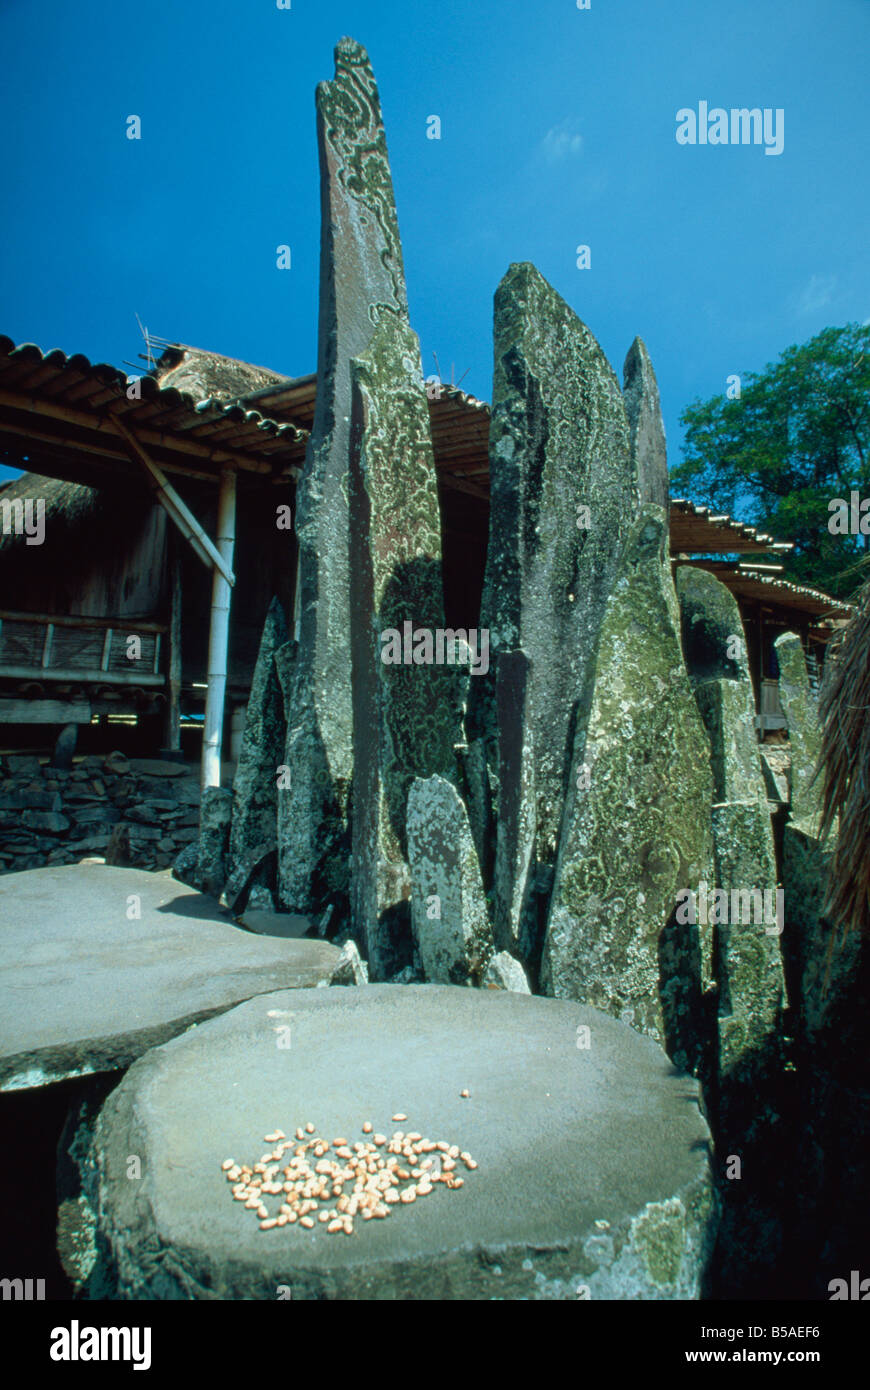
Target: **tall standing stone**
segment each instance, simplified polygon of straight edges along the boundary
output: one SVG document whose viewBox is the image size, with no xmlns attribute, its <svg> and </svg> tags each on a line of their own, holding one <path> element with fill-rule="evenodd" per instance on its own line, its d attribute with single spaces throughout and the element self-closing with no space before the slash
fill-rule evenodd
<svg viewBox="0 0 870 1390">
<path fill-rule="evenodd" d="M 531 699 L 530 661 L 524 651 L 518 650 L 499 653 L 496 676 L 496 707 L 498 734 L 498 800 L 497 804 L 494 911 L 494 933 L 499 949 L 505 952 L 518 945 L 527 956 L 533 954 L 529 931 L 537 916 L 535 900 L 538 885 L 535 872 L 536 818 L 536 767 Z"/>
<path fill-rule="evenodd" d="M 818 832 L 820 813 L 820 782 L 815 776 L 821 751 L 821 731 L 817 704 L 811 690 L 805 656 L 800 637 L 787 631 L 775 640 L 774 646 L 779 667 L 779 685 L 780 701 L 787 721 L 789 736 L 791 804 L 790 824 L 798 824 L 806 833 L 814 834 Z"/>
<path fill-rule="evenodd" d="M 296 529 L 299 540 L 300 629 L 288 723 L 285 761 L 290 771 L 290 786 L 281 796 L 279 818 L 280 893 L 283 903 L 292 910 L 313 911 L 328 892 L 347 893 L 349 885 L 349 801 L 353 767 L 347 490 L 351 407 L 351 359 L 364 353 L 380 320 L 407 321 L 407 300 L 399 235 L 378 93 L 365 49 L 344 37 L 335 50 L 335 79 L 318 85 L 317 101 L 321 186 L 321 245 L 318 374 L 315 419 L 297 495 Z"/>
<path fill-rule="evenodd" d="M 708 1111 L 716 1140 L 718 1173 L 735 1157 L 740 1159 L 744 1181 L 722 1182 L 722 1240 L 718 1260 L 719 1277 L 726 1288 L 746 1291 L 765 1287 L 781 1261 L 783 1233 L 788 1224 L 788 1198 L 784 1178 L 796 1137 L 789 1118 L 784 1031 L 785 985 L 781 943 L 782 924 L 773 833 L 755 730 L 755 708 L 738 605 L 729 591 L 709 572 L 687 566 L 676 570 L 683 620 L 684 648 L 698 703 L 710 739 L 716 798 L 712 811 L 716 888 L 727 895 L 725 916 L 715 925 L 716 1030 L 714 1055 L 706 1075 Z"/>
<path fill-rule="evenodd" d="M 454 785 L 440 776 L 414 780 L 408 803 L 407 816 L 409 852 L 413 882 L 412 914 L 414 941 L 428 982 L 451 984 L 480 984 L 494 951 L 492 936 L 477 856 L 465 807 Z"/>
<path fill-rule="evenodd" d="M 729 590 L 707 570 L 697 566 L 684 565 L 677 567 L 675 583 L 679 606 L 684 653 L 692 685 L 696 690 L 703 682 L 726 678 L 740 687 L 744 697 L 751 698 L 751 690 L 745 685 L 750 679 L 745 635 L 737 604 Z"/>
<path fill-rule="evenodd" d="M 867 1052 L 867 996 L 870 985 L 870 951 L 867 940 L 826 916 L 825 900 L 838 831 L 833 828 L 824 842 L 820 840 L 821 776 L 815 777 L 821 752 L 821 726 L 800 638 L 792 632 L 776 638 L 780 700 L 789 728 L 791 811 L 783 832 L 783 872 L 786 919 L 785 944 L 797 1038 L 795 1058 L 800 1083 L 802 1142 L 796 1156 L 797 1202 L 812 1244 L 845 1271 L 866 1237 L 866 1224 L 855 1220 L 867 1189 L 870 1122 Z"/>
<path fill-rule="evenodd" d="M 512 264 L 495 295 L 493 403 L 490 432 L 490 534 L 480 623 L 490 631 L 491 673 L 471 682 L 467 723 L 470 738 L 484 737 L 493 774 L 499 778 L 503 743 L 509 741 L 519 761 L 510 770 L 511 793 L 519 802 L 508 808 L 499 789 L 500 815 L 508 814 L 514 826 L 531 826 L 533 853 L 527 854 L 511 840 L 508 858 L 500 836 L 494 879 L 495 911 L 503 950 L 519 944 L 527 958 L 536 957 L 558 843 L 575 720 L 585 695 L 606 599 L 614 576 L 621 539 L 635 508 L 628 426 L 620 385 L 594 337 L 532 264 Z M 500 725 L 498 665 L 507 652 L 522 652 L 529 665 L 524 697 L 525 747 L 519 747 L 516 731 Z"/>
<path fill-rule="evenodd" d="M 666 559 L 668 523 L 666 510 L 647 503 L 630 529 L 614 588 L 606 607 L 596 658 L 588 724 L 576 734 L 573 776 L 581 764 L 588 775 L 577 779 L 566 812 L 543 951 L 541 981 L 547 994 L 580 1000 L 617 1016 L 665 1045 L 678 1065 L 697 1066 L 704 1041 L 701 995 L 711 973 L 711 941 L 707 929 L 675 921 L 678 893 L 707 879 L 711 860 L 710 816 L 713 790 L 708 743 L 683 663 L 673 585 Z"/>
<path fill-rule="evenodd" d="M 630 432 L 631 452 L 640 504 L 650 502 L 665 508 L 669 508 L 669 489 L 665 432 L 656 377 L 645 345 L 640 337 L 636 337 L 626 357 L 623 370 L 623 391 Z"/>
<path fill-rule="evenodd" d="M 444 629 L 439 502 L 427 406 L 417 337 L 407 325 L 388 317 L 379 324 L 366 353 L 353 360 L 353 406 L 350 473 L 351 569 L 354 579 L 350 609 L 353 691 L 354 796 L 352 820 L 352 925 L 359 942 L 367 947 L 371 977 L 382 980 L 406 964 L 411 952 L 410 919 L 411 884 L 407 860 L 406 809 L 413 779 L 455 774 L 454 746 L 459 737 L 459 721 L 450 693 L 455 669 L 437 661 L 436 632 Z"/>
<path fill-rule="evenodd" d="M 275 858 L 277 848 L 278 770 L 283 761 L 286 730 L 283 696 L 275 663 L 275 652 L 287 642 L 287 626 L 282 606 L 277 598 L 273 598 L 267 613 L 248 700 L 242 744 L 233 784 L 233 800 L 228 852 L 228 870 L 224 893 L 231 907 L 236 907 L 245 891 L 254 886 L 270 895 L 276 887 Z"/>
<path fill-rule="evenodd" d="M 232 794 L 228 789 L 221 787 L 205 787 L 201 795 L 198 852 L 195 876 L 187 880 L 205 892 L 219 898 L 224 889 L 226 880 L 227 855 L 232 809 Z"/>
<path fill-rule="evenodd" d="M 823 914 L 827 880 L 835 842 L 834 831 L 823 844 L 819 837 L 822 786 L 815 776 L 821 749 L 821 730 L 816 702 L 812 694 L 801 640 L 795 633 L 783 633 L 774 643 L 780 670 L 779 681 L 780 700 L 789 728 L 791 814 L 783 832 L 783 875 L 786 899 L 788 961 L 795 988 L 802 1041 L 809 1052 L 816 1048 L 816 1036 L 829 1027 L 857 962 L 859 942 L 855 937 L 844 939 L 839 950 L 833 950 L 834 925 Z"/>
<path fill-rule="evenodd" d="M 475 739 L 470 744 L 458 747 L 457 752 L 463 775 L 463 792 L 465 796 L 471 831 L 479 858 L 484 888 L 487 892 L 491 889 L 494 864 L 496 834 L 492 790 L 485 744 L 482 739 Z"/>
<path fill-rule="evenodd" d="M 791 969 L 795 982 L 802 1043 L 808 1055 L 815 1057 L 820 1035 L 834 1032 L 833 1022 L 841 1012 L 860 956 L 861 941 L 856 934 L 844 936 L 824 915 L 824 899 L 837 832 L 832 831 L 824 843 L 819 838 L 821 803 L 821 779 L 815 777 L 821 750 L 821 729 L 816 702 L 812 694 L 801 640 L 795 633 L 783 633 L 774 643 L 780 670 L 779 681 L 780 700 L 789 728 L 791 810 L 783 835 L 783 873 L 786 896 L 787 941 Z"/>
<path fill-rule="evenodd" d="M 716 875 L 715 886 L 728 894 L 728 918 L 718 924 L 715 969 L 718 992 L 718 1070 L 722 1111 L 718 1120 L 731 1132 L 733 1116 L 749 1104 L 754 1119 L 768 1107 L 771 1098 L 760 1093 L 761 1082 L 769 1085 L 781 1061 L 781 1023 L 786 998 L 780 939 L 783 923 L 776 913 L 778 880 L 774 840 L 755 727 L 755 704 L 748 666 L 745 636 L 737 602 L 727 587 L 706 569 L 682 565 L 676 572 L 676 587 L 681 609 L 684 651 L 695 695 L 710 741 L 714 781 L 713 830 Z"/>
</svg>

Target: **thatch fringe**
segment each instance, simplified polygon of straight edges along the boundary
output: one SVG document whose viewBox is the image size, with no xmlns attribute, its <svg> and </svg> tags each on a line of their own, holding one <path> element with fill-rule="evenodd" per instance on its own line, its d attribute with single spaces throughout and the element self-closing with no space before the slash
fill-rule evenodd
<svg viewBox="0 0 870 1390">
<path fill-rule="evenodd" d="M 43 499 L 45 503 L 45 520 L 52 523 L 53 530 L 60 528 L 63 535 L 74 532 L 81 523 L 99 513 L 104 500 L 98 490 L 84 485 L 47 477 L 33 473 L 26 473 L 0 486 L 0 499 L 14 500 Z M 26 537 L 13 531 L 4 532 L 0 524 L 0 549 L 11 549 L 25 544 Z"/>
<path fill-rule="evenodd" d="M 822 796 L 821 827 L 822 838 L 839 822 L 839 835 L 830 866 L 824 915 L 845 934 L 855 932 L 870 933 L 870 729 L 870 582 L 858 595 L 858 612 L 828 650 L 826 677 L 819 702 L 823 736 L 819 772 Z"/>
<path fill-rule="evenodd" d="M 179 344 L 171 344 L 164 351 L 156 366 L 155 374 L 161 388 L 173 387 L 199 401 L 210 399 L 227 402 L 239 400 L 266 388 L 286 385 L 291 379 L 276 372 L 215 353 Z"/>
</svg>

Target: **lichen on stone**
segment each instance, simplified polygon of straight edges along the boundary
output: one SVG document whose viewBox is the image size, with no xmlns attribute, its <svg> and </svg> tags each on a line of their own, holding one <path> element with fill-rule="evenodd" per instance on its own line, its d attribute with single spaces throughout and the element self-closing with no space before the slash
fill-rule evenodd
<svg viewBox="0 0 870 1390">
<path fill-rule="evenodd" d="M 630 1240 L 641 1256 L 651 1282 L 660 1288 L 677 1285 L 679 1279 L 686 1243 L 686 1211 L 680 1198 L 673 1197 L 661 1202 L 648 1204 L 632 1222 Z"/>
</svg>

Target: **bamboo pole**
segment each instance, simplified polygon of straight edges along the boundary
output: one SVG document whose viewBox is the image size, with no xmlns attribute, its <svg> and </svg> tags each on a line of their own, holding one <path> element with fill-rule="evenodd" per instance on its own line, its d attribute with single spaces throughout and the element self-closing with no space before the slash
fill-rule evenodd
<svg viewBox="0 0 870 1390">
<path fill-rule="evenodd" d="M 202 788 L 219 787 L 221 780 L 221 753 L 227 671 L 227 661 L 231 586 L 216 565 L 214 570 L 210 621 L 207 690 L 201 776 Z M 232 573 L 235 535 L 236 489 L 236 472 L 227 468 L 221 473 L 218 500 L 217 541 L 224 571 Z"/>
<path fill-rule="evenodd" d="M 182 680 L 181 624 L 182 620 L 182 572 L 179 535 L 171 525 L 167 530 L 169 551 L 170 615 L 168 649 L 168 685 L 169 697 L 166 715 L 165 737 L 167 750 L 176 751 L 180 750 L 180 700 Z"/>
</svg>

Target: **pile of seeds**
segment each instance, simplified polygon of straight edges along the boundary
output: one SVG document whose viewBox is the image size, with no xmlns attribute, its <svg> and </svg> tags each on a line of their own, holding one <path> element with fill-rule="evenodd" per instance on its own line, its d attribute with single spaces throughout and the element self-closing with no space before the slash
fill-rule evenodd
<svg viewBox="0 0 870 1390">
<path fill-rule="evenodd" d="M 456 1170 L 460 1160 L 469 1171 L 479 1166 L 470 1154 L 443 1140 L 434 1141 L 416 1132 L 394 1131 L 390 1137 L 374 1132 L 370 1120 L 361 1125 L 365 1140 L 352 1143 L 342 1136 L 329 1142 L 317 1136 L 313 1122 L 295 1130 L 295 1138 L 289 1138 L 279 1129 L 263 1137 L 274 1148 L 251 1166 L 228 1158 L 220 1165 L 232 1187 L 233 1198 L 258 1215 L 260 1230 L 295 1224 L 310 1229 L 323 1222 L 328 1234 L 353 1234 L 355 1217 L 365 1220 L 389 1217 L 394 1204 L 409 1204 L 432 1193 L 438 1183 L 450 1189 L 462 1188 L 464 1180 Z M 264 1200 L 267 1196 L 282 1199 L 273 1216 Z M 407 1121 L 406 1114 L 393 1115 L 394 1123 Z"/>
</svg>

